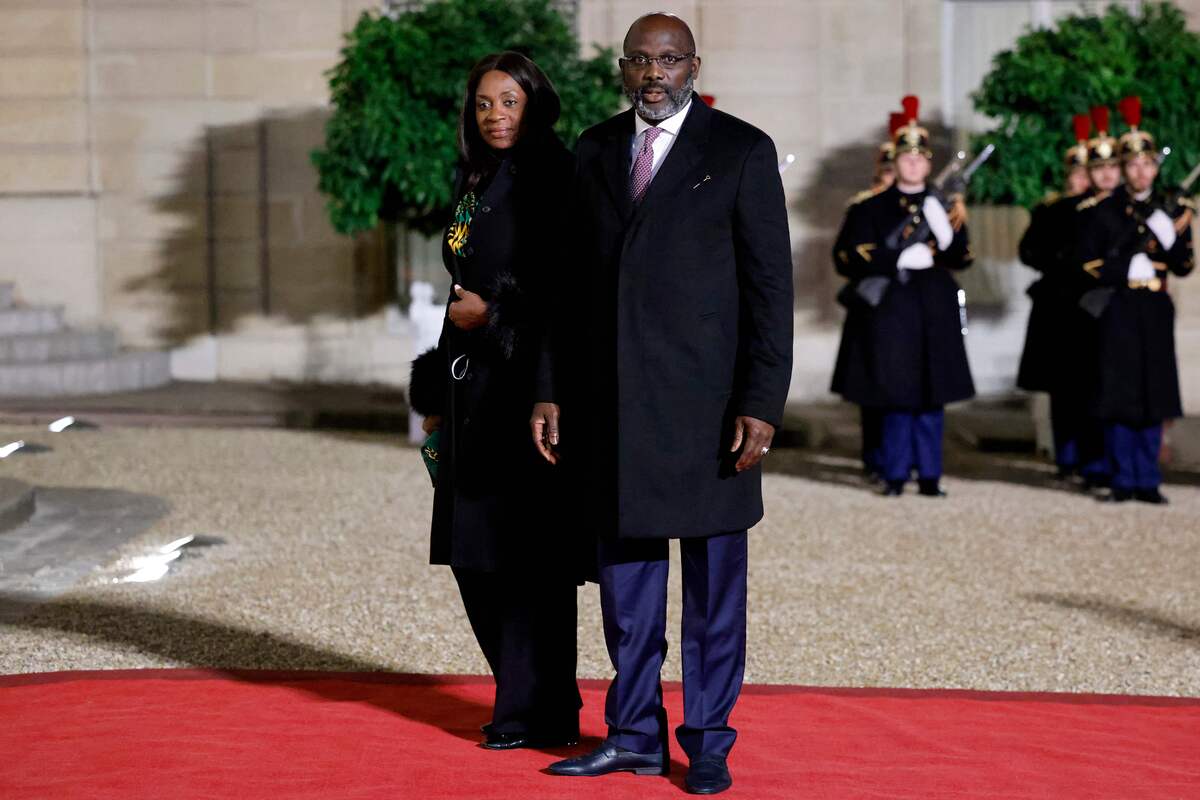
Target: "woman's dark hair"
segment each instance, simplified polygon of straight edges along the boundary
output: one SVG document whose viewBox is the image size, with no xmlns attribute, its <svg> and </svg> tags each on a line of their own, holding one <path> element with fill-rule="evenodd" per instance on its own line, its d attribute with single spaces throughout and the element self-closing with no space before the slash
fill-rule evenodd
<svg viewBox="0 0 1200 800">
<path fill-rule="evenodd" d="M 499 162 L 494 152 L 482 139 L 476 119 L 475 98 L 481 78 L 488 72 L 494 70 L 501 71 L 513 78 L 526 94 L 527 100 L 521 124 L 519 146 L 527 140 L 540 138 L 549 133 L 560 116 L 561 106 L 559 97 L 551 81 L 532 60 L 518 52 L 506 51 L 485 56 L 474 66 L 469 74 L 458 131 L 459 148 L 467 176 L 466 189 L 473 189 Z"/>
</svg>

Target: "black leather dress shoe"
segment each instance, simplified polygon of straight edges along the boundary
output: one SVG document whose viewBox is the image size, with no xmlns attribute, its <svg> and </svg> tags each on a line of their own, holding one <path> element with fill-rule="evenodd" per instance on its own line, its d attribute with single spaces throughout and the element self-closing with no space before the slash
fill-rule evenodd
<svg viewBox="0 0 1200 800">
<path fill-rule="evenodd" d="M 903 494 L 904 486 L 904 481 L 887 481 L 884 486 L 881 492 L 881 496 L 900 496 Z"/>
<path fill-rule="evenodd" d="M 593 751 L 581 756 L 556 762 L 549 766 L 548 770 L 554 775 L 593 777 L 621 771 L 626 771 L 641 775 L 667 775 L 669 771 L 669 763 L 667 753 L 638 753 L 618 747 L 610 742 L 604 742 Z"/>
<path fill-rule="evenodd" d="M 1134 490 L 1134 497 L 1137 501 L 1153 504 L 1167 504 L 1168 500 L 1157 488 L 1153 489 Z"/>
<path fill-rule="evenodd" d="M 1132 490 L 1113 488 L 1108 495 L 1101 499 L 1105 502 L 1117 503 L 1129 501 L 1134 498 L 1134 494 Z"/>
<path fill-rule="evenodd" d="M 726 763 L 726 759 L 718 756 L 702 757 L 692 761 L 685 779 L 685 785 L 688 792 L 694 794 L 714 794 L 722 792 L 730 788 L 732 784 L 732 779 Z"/>
<path fill-rule="evenodd" d="M 506 750 L 526 748 L 543 749 L 575 746 L 579 740 L 579 734 L 578 729 L 560 731 L 535 731 L 512 733 L 502 733 L 492 730 L 488 731 L 482 747 L 492 750 Z"/>
<path fill-rule="evenodd" d="M 919 482 L 919 495 L 929 497 L 943 497 L 947 496 L 945 491 L 940 488 L 938 480 L 934 479 L 921 479 Z"/>
</svg>

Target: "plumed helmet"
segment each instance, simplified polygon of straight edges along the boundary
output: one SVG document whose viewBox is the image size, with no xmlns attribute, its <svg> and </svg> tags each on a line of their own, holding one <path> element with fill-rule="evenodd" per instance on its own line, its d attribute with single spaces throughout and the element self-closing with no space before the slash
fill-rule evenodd
<svg viewBox="0 0 1200 800">
<path fill-rule="evenodd" d="M 913 95 L 907 95 L 902 100 L 904 121 L 900 128 L 892 136 L 896 156 L 906 152 L 916 152 L 928 158 L 932 158 L 929 131 L 918 123 L 919 99 Z"/>
</svg>

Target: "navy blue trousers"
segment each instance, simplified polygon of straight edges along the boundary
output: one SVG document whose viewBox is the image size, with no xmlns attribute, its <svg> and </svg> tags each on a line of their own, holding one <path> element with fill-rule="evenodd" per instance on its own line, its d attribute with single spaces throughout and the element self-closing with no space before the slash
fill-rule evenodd
<svg viewBox="0 0 1200 800">
<path fill-rule="evenodd" d="M 1051 394 L 1051 425 L 1054 442 L 1056 464 L 1062 469 L 1077 469 L 1082 476 L 1093 479 L 1108 475 L 1110 471 L 1106 451 L 1104 425 L 1088 416 L 1081 404 L 1074 398 Z"/>
<path fill-rule="evenodd" d="M 743 531 L 703 538 L 681 539 L 683 602 L 681 639 L 684 703 L 684 720 L 676 729 L 677 740 L 691 760 L 704 755 L 726 756 L 735 742 L 736 732 L 727 722 L 742 686 L 745 660 L 747 574 L 747 533 Z M 616 674 L 607 693 L 605 712 L 609 740 L 620 747 L 640 753 L 658 753 L 667 750 L 667 719 L 663 708 L 660 672 L 667 648 L 666 621 L 669 540 L 601 540 L 598 549 L 599 582 L 606 644 Z"/>
<path fill-rule="evenodd" d="M 883 465 L 883 477 L 889 481 L 905 481 L 909 479 L 914 465 L 919 479 L 938 480 L 942 474 L 942 442 L 944 423 L 944 409 L 938 409 L 919 412 L 896 410 L 885 410 L 882 415 L 882 437 L 881 454 Z"/>
<path fill-rule="evenodd" d="M 882 446 L 882 413 L 880 409 L 873 407 L 861 406 L 862 458 L 864 471 L 871 475 L 883 475 L 883 465 L 881 452 Z"/>
<path fill-rule="evenodd" d="M 1105 439 L 1112 471 L 1112 488 L 1122 490 L 1157 489 L 1163 480 L 1158 462 L 1162 441 L 1162 422 L 1151 425 L 1133 426 L 1117 423 L 1108 423 L 1105 427 Z"/>
</svg>

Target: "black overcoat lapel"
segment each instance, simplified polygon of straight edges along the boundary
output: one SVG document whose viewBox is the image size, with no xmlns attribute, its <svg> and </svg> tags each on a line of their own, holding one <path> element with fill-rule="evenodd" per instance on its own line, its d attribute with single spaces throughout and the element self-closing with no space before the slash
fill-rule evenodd
<svg viewBox="0 0 1200 800">
<path fill-rule="evenodd" d="M 634 211 L 630 195 L 629 176 L 632 165 L 630 149 L 634 128 L 634 112 L 629 110 L 619 115 L 610 135 L 604 144 L 601 159 L 606 185 L 623 222 L 627 222 Z"/>
<path fill-rule="evenodd" d="M 639 219 L 657 206 L 667 202 L 681 191 L 688 191 L 693 184 L 683 185 L 703 159 L 709 134 L 712 110 L 698 95 L 693 95 L 692 105 L 680 129 L 677 139 L 650 184 L 642 201 L 634 212 L 635 219 Z"/>
</svg>

